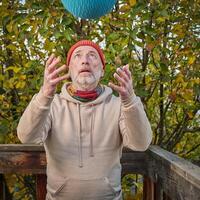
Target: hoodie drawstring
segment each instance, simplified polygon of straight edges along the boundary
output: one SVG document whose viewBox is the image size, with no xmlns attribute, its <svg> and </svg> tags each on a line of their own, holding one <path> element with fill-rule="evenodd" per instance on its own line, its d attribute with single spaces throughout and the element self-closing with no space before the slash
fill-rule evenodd
<svg viewBox="0 0 200 200">
<path fill-rule="evenodd" d="M 78 147 L 79 161 L 79 166 L 80 168 L 83 167 L 82 152 L 82 148 L 81 133 L 81 123 L 80 108 L 80 104 L 77 104 L 78 118 L 78 129 L 77 133 L 78 141 Z"/>
<path fill-rule="evenodd" d="M 94 124 L 95 118 L 94 120 L 95 116 L 95 111 L 93 103 L 92 106 L 92 111 L 91 122 L 90 137 L 90 157 L 93 157 L 94 156 L 93 145 L 93 138 Z"/>
</svg>

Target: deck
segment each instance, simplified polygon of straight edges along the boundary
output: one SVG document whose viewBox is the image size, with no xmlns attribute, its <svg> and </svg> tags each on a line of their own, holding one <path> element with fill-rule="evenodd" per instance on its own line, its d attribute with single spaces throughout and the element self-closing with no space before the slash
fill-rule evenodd
<svg viewBox="0 0 200 200">
<path fill-rule="evenodd" d="M 123 155 L 121 160 L 122 166 L 122 175 L 130 174 L 141 174 L 143 177 L 143 200 L 200 200 L 200 167 L 193 164 L 157 146 L 151 145 L 147 151 L 143 152 L 137 152 L 126 149 L 123 150 Z M 43 146 L 37 145 L 5 144 L 0 146 L 0 200 L 6 200 L 4 184 L 2 177 L 2 174 L 19 173 L 29 173 L 36 174 L 36 190 L 37 200 L 44 200 L 46 191 L 46 177 L 45 173 L 46 167 L 46 160 Z"/>
</svg>

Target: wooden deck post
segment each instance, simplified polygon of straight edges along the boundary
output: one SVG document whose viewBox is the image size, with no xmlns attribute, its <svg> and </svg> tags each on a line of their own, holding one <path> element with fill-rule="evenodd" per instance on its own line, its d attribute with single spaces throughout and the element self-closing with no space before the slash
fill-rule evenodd
<svg viewBox="0 0 200 200">
<path fill-rule="evenodd" d="M 162 182 L 158 176 L 157 181 L 154 186 L 154 199 L 157 200 L 163 200 L 163 193 Z"/>
<path fill-rule="evenodd" d="M 154 200 L 154 183 L 149 177 L 145 176 L 144 175 L 143 188 L 143 200 Z"/>
<path fill-rule="evenodd" d="M 3 174 L 0 174 L 0 200 L 4 200 L 5 199 L 4 195 L 5 197 L 5 188 L 3 178 Z"/>
<path fill-rule="evenodd" d="M 155 182 L 150 178 L 146 176 L 144 176 L 143 187 L 143 200 L 171 200 L 171 199 L 164 191 L 163 193 L 162 185 L 161 181 Z"/>
<path fill-rule="evenodd" d="M 36 196 L 37 200 L 45 200 L 46 196 L 46 191 L 47 193 L 46 188 L 47 178 L 45 174 L 37 174 L 36 177 Z"/>
</svg>

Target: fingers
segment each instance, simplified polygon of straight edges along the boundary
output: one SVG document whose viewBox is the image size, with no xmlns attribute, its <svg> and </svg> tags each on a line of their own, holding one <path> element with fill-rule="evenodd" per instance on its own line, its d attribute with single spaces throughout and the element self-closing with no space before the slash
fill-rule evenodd
<svg viewBox="0 0 200 200">
<path fill-rule="evenodd" d="M 52 53 L 51 55 L 47 61 L 45 67 L 47 67 L 51 64 L 55 57 L 54 53 L 53 55 Z"/>
<path fill-rule="evenodd" d="M 58 77 L 59 73 L 60 73 L 66 70 L 67 68 L 67 66 L 66 65 L 62 65 L 62 66 L 56 69 L 46 77 L 49 79 L 52 79 L 56 77 Z"/>
<path fill-rule="evenodd" d="M 68 74 L 61 76 L 54 79 L 51 79 L 50 81 L 51 85 L 55 86 L 56 85 L 60 82 L 64 80 L 66 80 L 71 76 Z"/>
<path fill-rule="evenodd" d="M 47 66 L 48 73 L 49 72 L 51 72 L 55 70 L 56 66 L 60 61 L 61 60 L 60 57 L 56 57 L 58 58 L 54 58 L 49 66 Z"/>
<path fill-rule="evenodd" d="M 56 91 L 56 87 L 58 83 L 69 78 L 69 74 L 66 74 L 62 76 L 59 76 L 60 73 L 65 71 L 67 69 L 66 65 L 62 65 L 62 66 L 57 68 L 58 63 L 61 61 L 60 57 L 57 57 L 53 54 L 51 54 L 51 55 L 48 59 L 45 65 L 44 77 L 43 86 L 42 85 L 43 90 L 43 94 L 46 96 L 53 96 Z"/>
<path fill-rule="evenodd" d="M 127 83 L 130 79 L 130 78 L 128 74 L 128 69 L 127 71 L 126 66 L 119 68 L 117 68 L 117 72 L 121 78 L 123 78 Z"/>
<path fill-rule="evenodd" d="M 108 84 L 111 88 L 119 93 L 123 92 L 122 91 L 121 86 L 116 85 L 110 82 Z"/>
<path fill-rule="evenodd" d="M 119 82 L 119 85 L 127 87 L 126 86 L 131 83 L 132 83 L 131 71 L 130 73 L 129 68 L 129 66 L 127 65 L 124 66 L 120 68 L 117 68 L 117 73 L 114 74 L 114 78 Z"/>
<path fill-rule="evenodd" d="M 114 73 L 114 78 L 118 81 L 120 85 L 124 85 L 125 86 L 127 82 L 125 81 L 127 80 L 125 80 L 118 75 L 117 73 Z"/>
<path fill-rule="evenodd" d="M 123 69 L 126 74 L 130 80 L 131 78 L 131 73 L 129 69 L 129 65 L 128 64 L 124 66 L 123 65 Z"/>
<path fill-rule="evenodd" d="M 44 83 L 52 86 L 56 86 L 57 84 L 63 80 L 67 79 L 69 78 L 69 74 L 66 74 L 62 76 L 59 76 L 60 73 L 65 71 L 67 70 L 67 66 L 65 64 L 60 67 L 57 68 L 58 63 L 61 61 L 60 57 L 57 57 L 53 54 L 51 54 L 51 55 L 47 61 L 45 67 L 45 79 Z"/>
<path fill-rule="evenodd" d="M 120 68 L 117 68 L 116 72 L 118 73 L 114 73 L 114 78 L 118 81 L 118 85 L 114 84 L 110 82 L 108 85 L 114 90 L 118 92 L 121 96 L 128 96 L 130 92 L 128 92 L 133 90 L 132 85 L 132 78 L 131 73 L 129 69 L 129 66 L 127 65 L 124 66 Z"/>
</svg>

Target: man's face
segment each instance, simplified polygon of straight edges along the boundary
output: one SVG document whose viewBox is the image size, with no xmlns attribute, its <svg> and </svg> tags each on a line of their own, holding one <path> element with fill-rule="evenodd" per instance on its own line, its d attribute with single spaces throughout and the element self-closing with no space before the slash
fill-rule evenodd
<svg viewBox="0 0 200 200">
<path fill-rule="evenodd" d="M 81 46 L 77 48 L 76 48 L 72 54 L 71 59 L 69 65 L 69 70 L 72 81 L 72 84 L 78 89 L 94 89 L 98 84 L 100 80 L 101 76 L 103 76 L 104 72 L 102 63 L 99 55 L 96 49 L 90 46 Z"/>
</svg>

